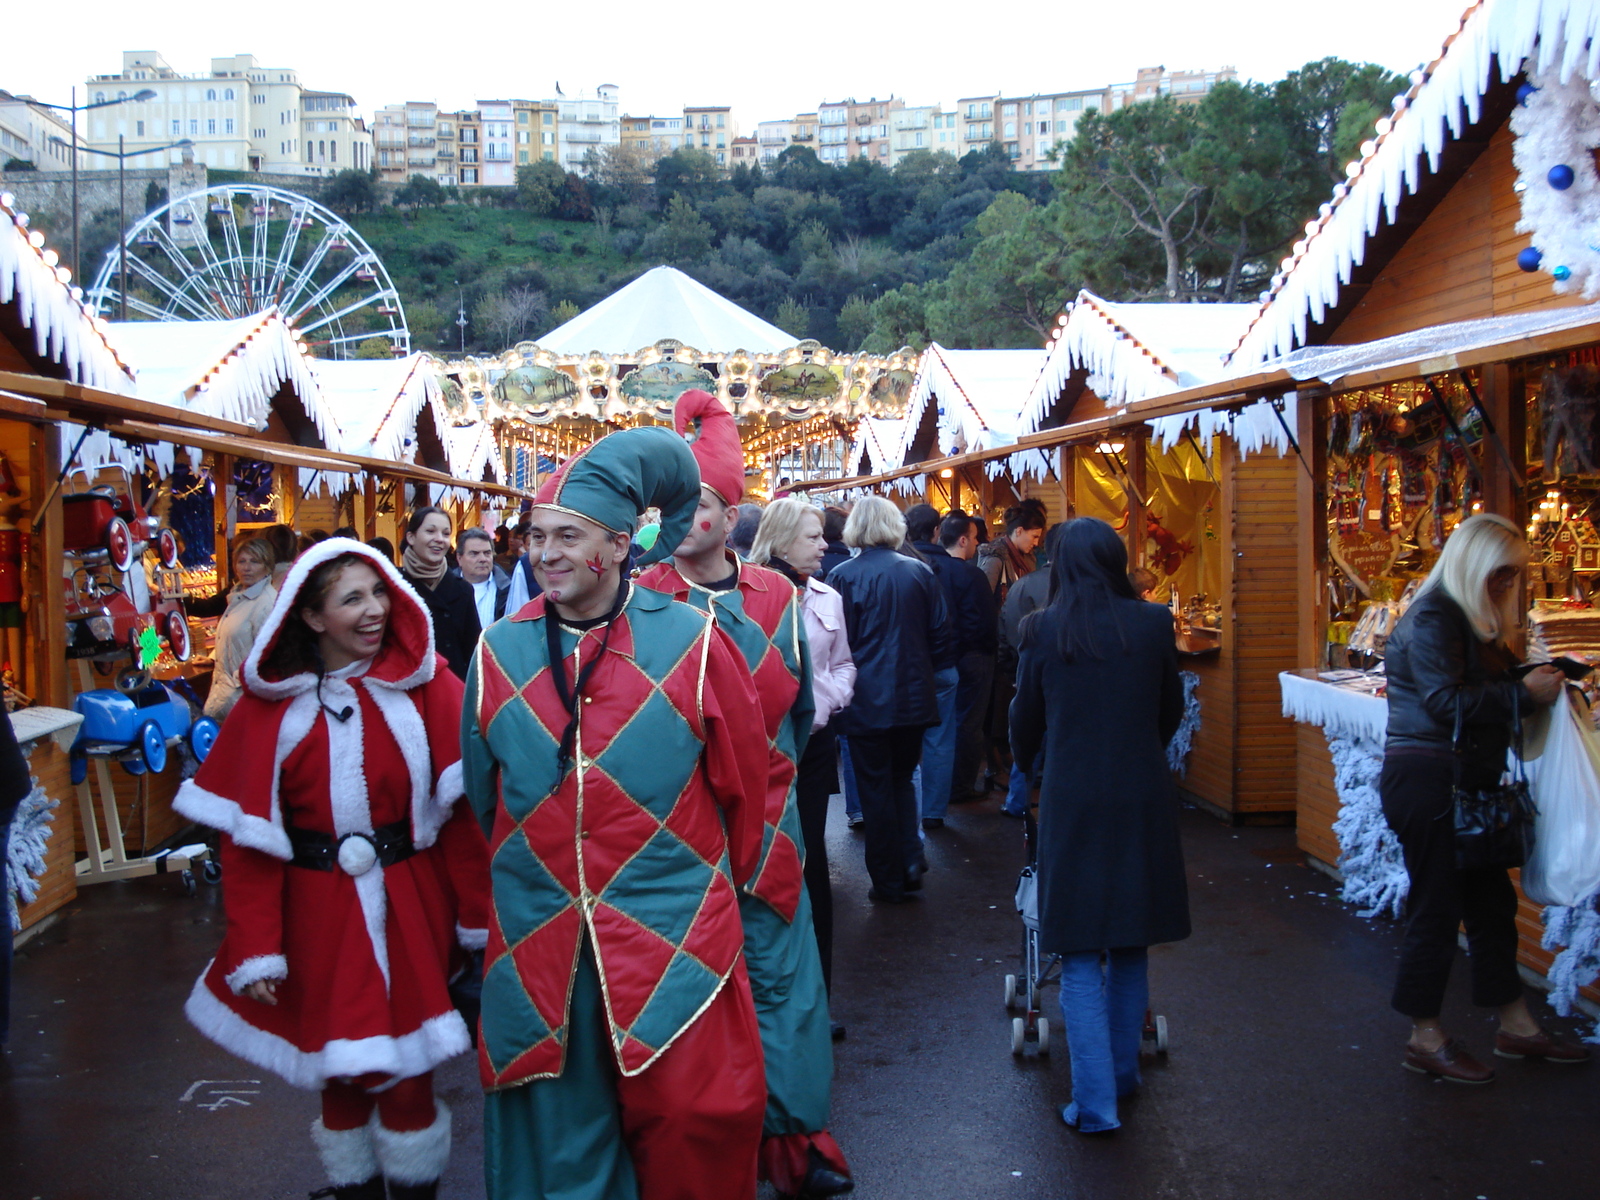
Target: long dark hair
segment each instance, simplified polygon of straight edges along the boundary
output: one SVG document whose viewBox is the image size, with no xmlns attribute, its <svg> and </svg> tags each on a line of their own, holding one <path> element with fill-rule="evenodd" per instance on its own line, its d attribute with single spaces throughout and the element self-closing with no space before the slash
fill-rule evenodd
<svg viewBox="0 0 1600 1200">
<path fill-rule="evenodd" d="M 293 606 L 287 613 L 270 652 L 264 656 L 259 669 L 264 677 L 283 678 L 311 671 L 321 677 L 325 671 L 319 648 L 319 636 L 301 617 L 301 611 L 308 608 L 320 611 L 337 578 L 351 564 L 365 565 L 382 575 L 380 570 L 365 555 L 347 552 L 320 564 L 311 571 L 295 596 Z"/>
<path fill-rule="evenodd" d="M 1023 623 L 1023 644 L 1025 648 L 1045 622 L 1055 626 L 1059 653 L 1067 660 L 1106 657 L 1095 639 L 1095 629 L 1107 615 L 1123 649 L 1127 642 L 1113 603 L 1115 599 L 1137 599 L 1127 578 L 1127 553 L 1125 545 L 1110 524 L 1092 517 L 1073 518 L 1059 526 L 1052 549 L 1050 599 L 1047 606 L 1030 615 Z"/>
</svg>

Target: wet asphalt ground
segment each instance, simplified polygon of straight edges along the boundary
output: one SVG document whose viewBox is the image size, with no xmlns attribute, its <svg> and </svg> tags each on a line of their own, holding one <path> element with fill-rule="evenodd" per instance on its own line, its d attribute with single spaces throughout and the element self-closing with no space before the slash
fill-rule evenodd
<svg viewBox="0 0 1600 1200">
<path fill-rule="evenodd" d="M 1051 989 L 1052 1055 L 1013 1059 L 1002 977 L 1016 968 L 1021 926 L 1010 902 L 1022 853 L 1020 825 L 999 815 L 996 801 L 954 808 L 946 828 L 929 835 L 930 870 L 921 903 L 882 908 L 868 902 L 859 835 L 846 830 L 837 798 L 829 834 L 838 912 L 834 1015 L 849 1031 L 837 1048 L 833 1130 L 855 1167 L 860 1200 L 1165 1200 L 1376 1200 L 1592 1200 L 1600 1195 L 1600 1067 L 1497 1061 L 1499 1080 L 1479 1089 L 1433 1082 L 1399 1068 L 1406 1023 L 1386 1007 L 1400 931 L 1391 922 L 1362 920 L 1337 900 L 1332 882 L 1304 866 L 1289 829 L 1230 828 L 1192 809 L 1184 814 L 1195 936 L 1151 953 L 1153 1006 L 1170 1021 L 1170 1057 L 1146 1062 L 1145 1086 L 1113 1136 L 1079 1137 L 1054 1115 L 1070 1094 L 1069 1064 Z M 308 1131 L 316 1100 L 228 1056 L 191 1030 L 181 1003 L 223 932 L 219 892 L 204 885 L 192 900 L 172 877 L 87 888 L 61 919 L 17 955 L 11 1047 L 0 1062 L 0 1200 L 290 1200 L 322 1185 Z M 480 1108 L 474 1064 L 464 1057 L 440 1069 L 439 1090 L 455 1112 L 455 1153 L 440 1195 L 451 1200 L 482 1197 Z M 1492 1019 L 1466 1006 L 1464 969 L 1458 969 L 1444 1018 L 1483 1057 L 1492 1046 Z M 1555 1029 L 1576 1027 L 1538 1007 Z"/>
</svg>

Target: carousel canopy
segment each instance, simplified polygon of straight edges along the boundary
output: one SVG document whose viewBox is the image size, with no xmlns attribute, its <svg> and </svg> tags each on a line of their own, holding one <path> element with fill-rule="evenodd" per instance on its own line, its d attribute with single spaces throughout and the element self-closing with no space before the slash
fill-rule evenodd
<svg viewBox="0 0 1600 1200">
<path fill-rule="evenodd" d="M 730 351 L 740 348 L 755 353 L 774 353 L 795 345 L 798 339 L 744 309 L 674 268 L 660 265 L 538 340 L 539 347 L 556 354 L 581 354 L 596 350 L 608 353 L 630 352 L 668 338 L 705 350 Z"/>
<path fill-rule="evenodd" d="M 123 395 L 133 395 L 132 375 L 107 339 L 105 322 L 93 316 L 70 281 L 70 272 L 58 265 L 55 253 L 44 246 L 42 235 L 28 230 L 28 215 L 15 210 L 10 193 L 0 195 L 0 306 L 11 310 L 24 338 L 35 358 L 60 364 L 68 381 Z"/>
</svg>

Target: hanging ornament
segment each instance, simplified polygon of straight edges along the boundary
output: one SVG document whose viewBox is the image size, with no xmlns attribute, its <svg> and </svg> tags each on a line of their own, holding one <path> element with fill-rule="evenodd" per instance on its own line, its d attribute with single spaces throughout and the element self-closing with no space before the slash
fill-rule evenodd
<svg viewBox="0 0 1600 1200">
<path fill-rule="evenodd" d="M 1559 282 L 1564 282 L 1570 278 L 1572 273 L 1570 268 L 1564 265 L 1557 265 L 1551 272 L 1553 278 Z"/>
<path fill-rule="evenodd" d="M 1519 105 L 1526 106 L 1529 100 L 1539 89 L 1535 86 L 1529 83 L 1524 83 L 1517 88 L 1516 93 L 1516 100 Z"/>
<path fill-rule="evenodd" d="M 1558 164 L 1547 171 L 1547 180 L 1551 187 L 1557 190 L 1564 191 L 1571 187 L 1575 179 L 1575 174 L 1572 168 L 1565 164 Z"/>
<path fill-rule="evenodd" d="M 1516 259 L 1517 265 L 1524 272 L 1536 272 L 1541 266 L 1542 256 L 1539 250 L 1531 246 L 1520 251 Z"/>
<path fill-rule="evenodd" d="M 1600 244 L 1600 183 L 1593 152 L 1600 147 L 1600 104 L 1581 71 L 1563 80 L 1560 65 L 1566 55 L 1562 46 L 1554 47 L 1545 70 L 1530 70 L 1528 87 L 1518 90 L 1522 105 L 1511 112 L 1516 183 L 1525 185 L 1518 194 L 1520 213 L 1516 231 L 1530 236 L 1531 248 L 1539 252 L 1541 265 L 1528 268 L 1527 260 L 1518 255 L 1521 269 L 1547 271 L 1556 294 L 1580 294 L 1587 300 L 1600 299 L 1600 255 L 1588 247 Z"/>
</svg>

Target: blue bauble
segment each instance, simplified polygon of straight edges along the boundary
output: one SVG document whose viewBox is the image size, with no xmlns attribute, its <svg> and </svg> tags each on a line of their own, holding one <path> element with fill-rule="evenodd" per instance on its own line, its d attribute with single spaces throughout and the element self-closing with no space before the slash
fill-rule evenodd
<svg viewBox="0 0 1600 1200">
<path fill-rule="evenodd" d="M 1556 281 L 1567 281 L 1571 276 L 1571 272 L 1570 268 L 1564 265 L 1559 265 L 1552 269 L 1551 274 Z"/>
<path fill-rule="evenodd" d="M 1564 191 L 1571 187 L 1575 179 L 1575 174 L 1572 168 L 1565 164 L 1559 164 L 1549 169 L 1546 179 L 1552 188 Z"/>
<path fill-rule="evenodd" d="M 1540 89 L 1528 83 L 1525 83 L 1517 88 L 1516 95 L 1517 104 L 1525 106 L 1532 95 Z"/>
<path fill-rule="evenodd" d="M 1519 252 L 1516 261 L 1519 268 L 1526 272 L 1534 272 L 1539 269 L 1542 258 L 1541 252 L 1537 249 L 1530 246 Z"/>
</svg>

